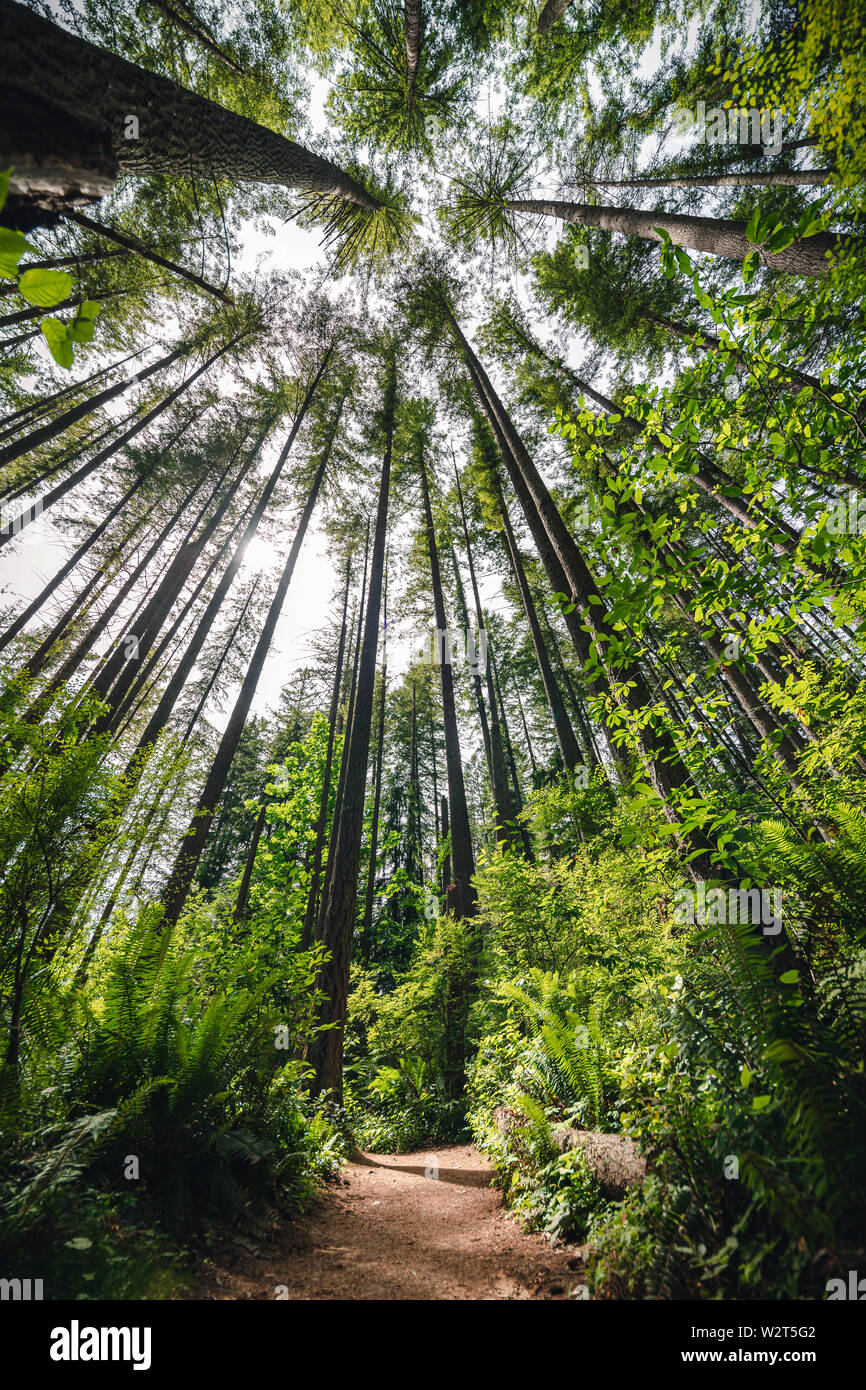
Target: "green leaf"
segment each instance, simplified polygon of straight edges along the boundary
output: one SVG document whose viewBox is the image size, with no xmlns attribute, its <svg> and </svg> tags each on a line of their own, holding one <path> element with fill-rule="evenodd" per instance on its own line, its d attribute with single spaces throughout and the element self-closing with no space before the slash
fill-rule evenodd
<svg viewBox="0 0 866 1390">
<path fill-rule="evenodd" d="M 10 169 L 0 172 L 0 210 L 5 203 L 8 193 L 8 189 L 12 170 Z"/>
<path fill-rule="evenodd" d="M 49 317 L 41 321 L 40 327 L 53 357 L 64 368 L 71 368 L 74 358 L 74 351 L 73 342 L 70 338 L 65 324 L 60 319 Z"/>
<path fill-rule="evenodd" d="M 86 1237 L 77 1237 L 64 1243 L 67 1248 L 81 1251 L 90 1249 L 93 1243 L 91 1239 Z"/>
<path fill-rule="evenodd" d="M 784 973 L 779 977 L 782 984 L 797 984 L 799 978 L 797 969 L 793 969 Z"/>
<path fill-rule="evenodd" d="M 764 1109 L 770 1104 L 771 1098 L 770 1094 L 753 1097 L 752 1106 L 752 1110 L 759 1111 Z"/>
<path fill-rule="evenodd" d="M 66 272 L 47 269 L 31 269 L 24 272 L 19 281 L 18 289 L 23 298 L 33 305 L 40 307 L 53 307 L 69 297 L 74 283 L 73 277 Z"/>
<path fill-rule="evenodd" d="M 38 248 L 29 243 L 22 233 L 0 226 L 0 275 L 9 278 L 14 278 L 17 274 L 18 263 L 26 251 L 38 252 Z"/>
<path fill-rule="evenodd" d="M 752 1074 L 748 1066 L 743 1066 L 743 1067 L 740 1073 L 740 1085 L 745 1089 L 750 1085 Z"/>
</svg>

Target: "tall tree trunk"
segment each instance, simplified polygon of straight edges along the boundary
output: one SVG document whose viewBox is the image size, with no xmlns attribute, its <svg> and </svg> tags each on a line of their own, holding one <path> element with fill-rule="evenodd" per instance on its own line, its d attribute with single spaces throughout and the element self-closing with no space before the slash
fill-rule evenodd
<svg viewBox="0 0 866 1390">
<path fill-rule="evenodd" d="M 337 195 L 368 210 L 380 206 L 355 179 L 326 159 L 258 124 L 70 33 L 10 0 L 0 0 L 0 46 L 6 55 L 6 80 L 15 96 L 0 130 L 5 157 L 14 170 L 10 187 L 11 209 L 24 203 L 23 216 L 35 209 L 51 214 L 110 193 L 118 174 L 237 180 Z"/>
<path fill-rule="evenodd" d="M 127 390 L 135 379 L 141 384 L 159 371 L 169 367 L 189 350 L 187 343 L 181 343 L 178 347 L 132 377 L 125 378 L 68 409 L 51 422 L 31 432 L 0 450 L 0 466 L 4 466 L 24 454 L 29 453 L 64 432 L 79 420 L 113 400 Z M 222 355 L 228 349 L 224 347 L 218 355 Z"/>
<path fill-rule="evenodd" d="M 689 782 L 688 772 L 670 732 L 661 724 L 644 725 L 642 712 L 653 704 L 642 673 L 634 661 L 624 661 L 613 672 L 607 663 L 607 650 L 615 636 L 604 602 L 580 552 L 507 413 L 447 304 L 446 313 L 493 432 L 500 438 L 503 459 L 537 544 L 545 535 L 567 580 L 567 589 L 592 637 L 592 651 L 597 654 L 600 671 L 597 681 L 612 700 L 628 714 L 647 773 L 670 821 L 678 821 L 675 791 Z M 688 832 L 687 840 L 694 857 L 688 860 L 688 869 L 695 882 L 713 877 L 710 843 L 698 830 Z M 582 632 L 576 646 L 583 664 L 591 654 Z M 540 558 L 546 565 L 547 545 Z"/>
<path fill-rule="evenodd" d="M 127 771 L 129 777 L 134 763 L 143 764 L 146 749 L 152 747 L 170 717 L 182 689 L 193 667 L 242 563 L 247 546 L 254 536 L 279 480 L 293 444 L 324 372 L 333 354 L 333 346 L 328 346 L 309 386 L 277 462 L 268 479 L 231 559 L 198 624 L 186 651 L 142 734 Z M 257 449 L 261 446 L 274 421 L 269 417 L 259 438 Z"/>
<path fill-rule="evenodd" d="M 673 243 L 686 248 L 742 261 L 749 252 L 757 251 L 762 263 L 770 268 L 787 273 L 813 276 L 823 276 L 840 253 L 855 249 L 862 244 L 863 238 L 853 235 L 824 232 L 794 242 L 790 247 L 773 254 L 751 244 L 745 234 L 747 223 L 743 221 L 606 206 L 597 206 L 549 200 L 506 200 L 503 207 L 511 211 L 549 217 L 584 226 L 660 242 L 659 229 L 668 232 Z"/>
<path fill-rule="evenodd" d="M 681 188 L 759 186 L 795 186 L 818 185 L 829 183 L 834 175 L 834 171 L 830 169 L 811 170 L 784 170 L 760 173 L 737 173 L 663 177 L 658 178 L 608 179 L 593 178 L 588 182 L 599 187 L 676 187 Z"/>
<path fill-rule="evenodd" d="M 268 613 L 196 809 L 179 851 L 163 895 L 164 921 L 169 928 L 175 925 L 183 908 L 195 871 L 208 836 L 215 811 L 223 791 L 273 637 L 304 537 L 318 497 L 327 462 L 327 455 L 318 466 L 276 591 Z"/>
<path fill-rule="evenodd" d="M 410 110 L 414 104 L 423 28 L 422 0 L 404 0 L 404 35 L 407 83 L 407 106 Z"/>
<path fill-rule="evenodd" d="M 451 851 L 455 885 L 455 915 L 462 918 L 474 916 L 476 908 L 476 892 L 472 882 L 475 868 L 457 722 L 453 672 L 443 637 L 443 649 L 439 663 L 451 827 Z M 419 459 L 423 506 L 431 573 L 431 583 L 436 627 L 444 634 L 448 629 L 435 531 L 430 500 L 426 461 L 422 450 Z"/>
<path fill-rule="evenodd" d="M 580 748 L 567 714 L 562 694 L 553 671 L 537 612 L 511 523 L 508 510 L 498 477 L 491 473 L 499 506 L 508 557 L 530 631 L 537 664 L 544 688 L 566 774 L 571 777 L 575 768 L 583 762 Z"/>
<path fill-rule="evenodd" d="M 508 842 L 516 849 L 521 848 L 531 861 L 533 854 L 526 827 L 517 822 L 518 808 L 513 803 L 508 781 L 502 735 L 494 690 L 490 661 L 486 658 L 484 672 L 490 718 L 489 757 L 490 780 L 497 812 L 498 831 L 497 836 L 500 843 Z M 466 550 L 478 632 L 486 632 L 461 483 L 455 466 L 455 478 L 461 522 Z M 474 674 L 479 700 L 483 708 L 483 700 L 480 695 L 480 676 L 476 670 Z M 468 614 L 466 622 L 468 640 Z"/>
<path fill-rule="evenodd" d="M 380 678 L 380 697 L 373 785 L 373 801 L 371 821 L 369 854 L 364 912 L 361 931 L 360 952 L 362 962 L 366 967 L 369 963 L 376 876 L 384 751 L 384 733 L 387 684 L 387 663 L 386 628 L 383 626 L 383 657 Z"/>
<path fill-rule="evenodd" d="M 343 667 L 348 628 L 347 618 L 349 593 L 351 582 L 351 555 L 347 563 L 340 631 L 328 719 L 328 738 L 317 822 L 316 826 L 310 883 L 299 949 L 306 951 L 310 946 L 320 906 L 319 891 L 331 792 L 331 780 L 338 708 L 343 675 Z"/>
<path fill-rule="evenodd" d="M 184 511 L 190 506 L 201 487 L 199 482 L 187 494 L 152 541 L 103 611 L 67 657 L 50 683 L 40 695 L 37 703 L 40 708 L 46 708 L 45 702 L 71 677 L 102 634 L 121 605 L 158 551 L 167 540 Z M 53 644 L 61 637 L 71 621 L 72 616 L 68 608 L 27 662 L 25 669 L 28 676 L 35 677 L 40 674 L 46 663 Z M 95 580 L 107 577 L 109 566 L 105 565 L 96 571 Z M 30 720 L 30 711 L 24 718 Z"/>
<path fill-rule="evenodd" d="M 380 484 L 366 612 L 365 629 L 354 714 L 348 735 L 349 747 L 342 814 L 328 854 L 336 868 L 328 887 L 323 928 L 323 945 L 330 954 L 321 971 L 319 986 L 324 995 L 317 1019 L 323 1030 L 315 1036 L 310 1055 L 315 1072 L 314 1091 L 331 1091 L 338 1102 L 342 1101 L 342 1064 L 349 975 L 356 910 L 367 768 L 368 764 L 385 553 L 397 384 L 395 351 L 392 347 L 387 358 L 382 420 L 385 444 Z"/>
</svg>

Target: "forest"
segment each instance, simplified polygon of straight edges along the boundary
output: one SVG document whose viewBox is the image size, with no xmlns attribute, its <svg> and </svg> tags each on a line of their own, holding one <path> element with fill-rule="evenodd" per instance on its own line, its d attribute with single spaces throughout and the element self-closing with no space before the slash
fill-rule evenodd
<svg viewBox="0 0 866 1390">
<path fill-rule="evenodd" d="M 866 453 L 865 0 L 0 0 L 0 1287 L 11 1300 L 554 1299 L 577 1302 L 838 1301 L 866 1291 L 866 950 Z"/>
</svg>

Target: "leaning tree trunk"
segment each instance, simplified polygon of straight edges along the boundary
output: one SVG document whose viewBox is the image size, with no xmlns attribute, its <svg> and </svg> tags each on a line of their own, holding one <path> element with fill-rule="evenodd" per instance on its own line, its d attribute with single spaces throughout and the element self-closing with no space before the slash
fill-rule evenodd
<svg viewBox="0 0 866 1390">
<path fill-rule="evenodd" d="M 796 241 L 789 247 L 774 254 L 765 251 L 749 242 L 745 234 L 747 223 L 742 221 L 606 206 L 597 206 L 550 200 L 504 200 L 504 207 L 511 211 L 550 217 L 576 224 L 661 242 L 660 231 L 666 231 L 675 245 L 698 251 L 742 261 L 749 252 L 756 250 L 764 266 L 784 272 L 815 277 L 825 274 L 839 253 L 856 249 L 862 245 L 863 238 L 853 235 L 824 232 Z"/>
<path fill-rule="evenodd" d="M 120 381 L 68 409 L 53 421 L 29 433 L 13 443 L 0 449 L 0 466 L 5 466 L 24 454 L 30 453 L 43 444 L 57 437 L 78 421 L 122 394 L 135 381 L 142 383 L 159 371 L 170 366 L 188 350 L 187 344 L 181 343 L 177 348 L 142 371 Z"/>
<path fill-rule="evenodd" d="M 567 714 L 561 691 L 553 670 L 533 598 L 513 530 L 508 510 L 498 476 L 491 474 L 502 520 L 506 549 L 517 589 L 520 595 L 530 633 L 537 664 L 544 688 L 566 774 L 570 777 L 583 760 L 579 744 Z"/>
<path fill-rule="evenodd" d="M 540 36 L 545 37 L 557 22 L 561 19 L 570 7 L 572 0 L 546 0 L 537 21 L 537 31 Z"/>
<path fill-rule="evenodd" d="M 508 415 L 450 310 L 446 307 L 451 326 L 492 429 L 499 442 L 502 457 L 534 536 L 540 541 L 545 535 L 567 580 L 570 594 L 592 636 L 592 650 L 597 654 L 600 670 L 599 682 L 611 698 L 634 720 L 636 734 L 648 775 L 671 821 L 678 821 L 675 791 L 688 783 L 688 772 L 669 730 L 660 724 L 644 726 L 643 711 L 653 703 L 641 670 L 634 661 L 627 661 L 614 673 L 606 664 L 606 651 L 615 636 L 604 601 L 577 546 Z M 711 844 L 695 829 L 686 836 L 695 856 L 688 861 L 688 869 L 695 882 L 712 878 Z M 583 663 L 589 654 L 583 633 L 582 640 L 576 648 Z"/>
<path fill-rule="evenodd" d="M 443 647 L 439 662 L 451 826 L 451 853 L 456 890 L 454 897 L 455 917 L 466 918 L 474 916 L 476 908 L 476 892 L 472 882 L 475 868 L 456 713 L 453 671 L 443 635 Z M 435 531 L 430 500 L 426 463 L 422 452 L 419 460 L 424 516 L 427 537 L 435 621 L 438 631 L 445 634 L 448 629 Z"/>
<path fill-rule="evenodd" d="M 45 702 L 75 673 L 84 658 L 107 628 L 113 617 L 161 547 L 165 544 L 183 513 L 192 503 L 201 486 L 199 482 L 187 494 L 157 534 L 110 601 L 64 661 L 44 691 L 40 693 L 37 704 L 40 709 L 46 708 Z M 48 659 L 52 647 L 68 628 L 73 616 L 67 609 L 28 661 L 25 668 L 27 675 L 33 678 L 40 674 Z M 107 578 L 109 566 L 105 565 L 95 573 L 94 579 Z M 30 711 L 24 718 L 30 722 Z"/>
<path fill-rule="evenodd" d="M 797 170 L 757 173 L 735 173 L 686 176 L 682 177 L 673 176 L 657 178 L 605 179 L 593 178 L 588 180 L 592 185 L 602 187 L 676 187 L 680 188 L 756 186 L 794 186 L 817 185 L 829 183 L 835 172 L 830 169 Z"/>
<path fill-rule="evenodd" d="M 326 456 L 318 467 L 293 540 L 283 571 L 255 649 L 191 822 L 183 840 L 162 898 L 165 926 L 172 927 L 176 924 L 184 905 L 240 740 L 290 583 L 300 549 L 318 497 L 327 461 Z"/>
<path fill-rule="evenodd" d="M 5 54 L 4 77 L 8 89 L 0 135 L 3 160 L 14 167 L 5 217 L 17 216 L 23 231 L 62 215 L 66 207 L 97 200 L 112 191 L 119 174 L 233 180 L 286 187 L 334 195 L 373 211 L 381 205 L 355 179 L 331 162 L 275 132 L 74 35 L 11 0 L 0 0 L 0 47 Z"/>
<path fill-rule="evenodd" d="M 247 546 L 254 536 L 283 470 L 293 444 L 326 367 L 333 353 L 332 345 L 326 351 L 308 390 L 275 466 L 262 492 L 230 561 L 198 624 L 186 651 L 142 734 L 127 770 L 127 776 L 131 775 L 133 765 L 146 762 L 146 751 L 152 747 L 168 720 L 242 563 Z M 255 448 L 260 448 L 273 422 L 269 418 Z"/>
<path fill-rule="evenodd" d="M 0 636 L 0 651 L 4 648 L 24 627 L 48 599 L 58 591 L 60 586 L 84 556 L 109 528 L 113 522 L 143 484 L 145 478 L 140 475 L 130 486 L 102 521 L 98 524 L 87 538 L 73 553 L 53 578 L 47 583 L 36 597 Z"/>
<path fill-rule="evenodd" d="M 364 635 L 354 713 L 348 735 L 349 745 L 342 814 L 328 854 L 336 869 L 329 883 L 324 915 L 322 941 L 329 954 L 318 981 L 323 997 L 318 1016 L 319 1030 L 310 1048 L 315 1075 L 313 1086 L 317 1094 L 330 1090 L 338 1102 L 342 1101 L 342 1064 L 350 966 L 357 900 L 365 794 L 372 717 L 388 513 L 397 383 L 395 351 L 392 347 L 387 360 L 382 420 L 385 444 L 379 492 Z"/>
<path fill-rule="evenodd" d="M 42 511 L 64 496 L 104 462 L 115 454 L 181 396 L 211 365 L 225 354 L 240 339 L 234 339 L 221 348 L 144 416 L 86 463 L 56 486 L 39 501 Z M 29 508 L 13 521 L 11 533 L 0 535 L 0 547 L 35 519 L 34 508 Z M 173 360 L 185 349 L 181 349 L 154 366 L 155 370 Z M 112 394 L 117 394 L 130 383 L 126 382 L 111 390 Z M 143 380 L 146 374 L 142 373 L 138 380 Z"/>
</svg>

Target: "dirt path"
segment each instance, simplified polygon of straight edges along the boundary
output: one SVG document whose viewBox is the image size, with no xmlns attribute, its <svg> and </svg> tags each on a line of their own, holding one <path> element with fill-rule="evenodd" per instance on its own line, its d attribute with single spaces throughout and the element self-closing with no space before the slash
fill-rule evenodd
<svg viewBox="0 0 866 1390">
<path fill-rule="evenodd" d="M 552 1247 L 542 1236 L 525 1233 L 503 1210 L 499 1193 L 490 1188 L 491 1173 L 482 1155 L 472 1146 L 447 1146 L 431 1152 L 388 1156 L 367 1154 L 343 1168 L 341 1182 L 327 1191 L 311 1214 L 288 1227 L 286 1238 L 255 1253 L 235 1246 L 210 1261 L 192 1297 L 216 1300 L 285 1298 L 311 1300 L 447 1300 L 565 1299 L 582 1278 L 579 1251 Z"/>
</svg>

